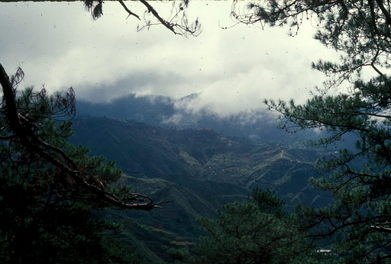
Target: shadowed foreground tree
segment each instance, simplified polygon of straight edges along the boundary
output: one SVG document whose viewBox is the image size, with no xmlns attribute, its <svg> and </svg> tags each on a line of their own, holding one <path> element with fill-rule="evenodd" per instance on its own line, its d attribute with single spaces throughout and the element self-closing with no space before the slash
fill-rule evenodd
<svg viewBox="0 0 391 264">
<path fill-rule="evenodd" d="M 65 138 L 70 135 L 60 131 L 55 135 L 53 142 L 47 141 L 46 136 L 50 135 L 49 133 L 56 128 L 54 121 L 56 119 L 74 115 L 75 111 L 74 93 L 72 87 L 64 96 L 57 94 L 49 98 L 43 88 L 39 93 L 34 93 L 32 89 L 28 89 L 18 98 L 16 86 L 22 81 L 24 75 L 23 71 L 19 68 L 15 75 L 9 78 L 4 69 L 0 63 L 0 83 L 3 93 L 3 101 L 1 105 L 1 122 L 2 120 L 1 132 L 4 134 L 1 139 L 11 147 L 16 143 L 20 144 L 25 152 L 33 154 L 58 169 L 60 173 L 69 178 L 77 187 L 84 188 L 86 192 L 90 193 L 99 197 L 99 199 L 119 208 L 148 210 L 158 207 L 150 198 L 140 194 L 130 193 L 127 196 L 121 197 L 108 190 L 107 185 L 90 171 L 85 169 L 74 160 L 64 151 L 65 143 Z M 71 126 L 70 124 L 61 122 L 60 128 Z M 52 126 L 44 127 L 49 122 Z"/>
<path fill-rule="evenodd" d="M 0 64 L 0 83 L 2 87 L 3 95 L 0 111 L 0 155 L 0 258 L 3 263 L 126 263 L 136 261 L 131 252 L 118 255 L 121 246 L 111 248 L 107 234 L 111 227 L 101 220 L 99 210 L 107 207 L 127 209 L 148 210 L 158 207 L 148 196 L 129 192 L 128 188 L 111 186 L 120 176 L 121 172 L 110 163 L 99 157 L 89 157 L 86 148 L 73 146 L 65 141 L 71 134 L 71 122 L 65 120 L 74 114 L 74 96 L 72 88 L 67 93 L 47 96 L 44 89 L 36 93 L 31 87 L 19 93 L 15 87 L 23 78 L 23 72 L 20 68 L 10 79 Z"/>
<path fill-rule="evenodd" d="M 316 237 L 332 237 L 337 242 L 333 252 L 342 263 L 391 263 L 391 257 L 391 120 L 390 110 L 391 102 L 390 56 L 391 46 L 391 2 L 383 0 L 348 0 L 344 1 L 296 0 L 276 1 L 272 0 L 249 3 L 244 13 L 239 12 L 242 2 L 235 1 L 233 16 L 241 22 L 266 24 L 273 26 L 288 24 L 295 35 L 302 22 L 308 20 L 319 27 L 315 37 L 325 45 L 339 52 L 340 58 L 338 62 L 320 61 L 312 66 L 330 77 L 324 88 L 304 105 L 296 105 L 293 101 L 289 103 L 268 101 L 269 107 L 283 114 L 283 126 L 288 129 L 292 123 L 301 128 L 325 128 L 333 134 L 319 143 L 326 143 L 336 141 L 346 134 L 355 134 L 358 138 L 356 150 L 341 150 L 321 162 L 322 168 L 335 172 L 331 177 L 314 181 L 317 186 L 334 194 L 336 200 L 331 207 L 320 209 L 303 209 L 302 214 L 309 227 L 321 225 L 312 235 Z M 86 201 L 92 197 L 99 202 L 125 208 L 151 209 L 156 205 L 145 196 L 132 194 L 117 194 L 107 190 L 109 174 L 101 174 L 90 166 L 82 167 L 87 161 L 80 162 L 76 151 L 72 152 L 58 135 L 63 135 L 62 128 L 57 126 L 50 116 L 57 107 L 68 106 L 67 100 L 36 100 L 36 94 L 29 92 L 18 99 L 14 87 L 21 76 L 20 71 L 11 81 L 2 69 L 0 73 L 0 82 L 3 88 L 3 101 L 1 111 L 2 152 L 7 166 L 1 166 L 6 182 L 11 182 L 13 170 L 23 170 L 17 184 L 24 191 L 17 197 L 26 197 L 25 202 L 37 201 L 44 210 L 47 201 L 52 202 L 54 197 L 77 197 L 77 201 Z M 29 233 L 25 230 L 33 221 L 23 203 L 14 205 L 4 212 L 10 220 L 16 214 L 15 219 L 21 219 L 15 233 L 2 232 L 2 254 L 23 245 L 20 235 Z M 102 14 L 102 1 L 86 1 L 86 6 L 91 9 L 95 18 Z M 157 20 L 173 32 L 177 24 L 163 23 L 146 1 L 140 1 Z M 240 205 L 228 209 L 228 215 L 221 215 L 234 221 L 231 215 L 237 211 L 244 213 Z M 249 211 L 249 221 L 260 219 L 253 209 Z M 47 168 L 35 163 L 42 162 L 50 169 L 50 173 L 41 172 L 39 168 Z M 130 16 L 139 17 L 129 7 L 122 5 Z M 22 262 L 19 256 L 13 253 L 9 261 Z M 349 87 L 348 91 L 337 93 L 338 87 Z M 48 190 L 35 195 L 35 190 Z M 219 243 L 207 244 L 212 248 Z M 361 160 L 357 166 L 355 160 Z M 55 185 L 51 185 L 53 176 Z M 20 165 L 25 160 L 27 164 Z"/>
<path fill-rule="evenodd" d="M 235 17 L 245 23 L 260 23 L 264 25 L 277 26 L 288 24 L 295 35 L 304 21 L 308 20 L 318 28 L 315 38 L 328 47 L 337 51 L 341 55 L 338 61 L 320 61 L 313 64 L 314 68 L 326 74 L 329 78 L 323 89 L 318 89 L 319 93 L 302 105 L 297 105 L 292 101 L 288 103 L 281 101 L 265 101 L 270 108 L 281 113 L 282 127 L 289 130 L 300 128 L 318 128 L 327 130 L 332 135 L 319 141 L 324 144 L 338 141 L 344 135 L 353 135 L 358 139 L 355 149 L 342 149 L 319 162 L 320 167 L 327 171 L 333 171 L 332 176 L 319 180 L 314 180 L 315 185 L 324 190 L 330 191 L 335 196 L 335 202 L 328 208 L 303 210 L 303 215 L 309 227 L 317 226 L 313 234 L 314 237 L 335 239 L 334 253 L 338 255 L 342 263 L 391 263 L 391 113 L 391 81 L 390 77 L 391 25 L 391 2 L 382 0 L 313 1 L 309 0 L 288 0 L 286 1 L 260 1 L 249 4 L 245 12 L 239 12 L 241 4 L 237 1 Z"/>
<path fill-rule="evenodd" d="M 17 86 L 22 80 L 25 73 L 19 68 L 15 75 L 10 78 L 0 63 L 0 83 L 2 90 L 2 100 L 0 106 L 0 223 L 0 258 L 3 263 L 138 263 L 138 259 L 134 255 L 129 247 L 123 247 L 120 242 L 107 235 L 112 226 L 106 224 L 99 215 L 100 209 L 110 207 L 123 209 L 150 210 L 159 206 L 150 198 L 141 194 L 133 193 L 124 187 L 111 187 L 120 176 L 121 172 L 111 163 L 106 162 L 101 158 L 89 157 L 87 149 L 73 146 L 66 142 L 71 133 L 71 123 L 65 120 L 75 114 L 75 98 L 72 88 L 65 93 L 48 96 L 43 88 L 39 93 L 30 88 L 18 93 Z M 197 35 L 201 29 L 197 19 L 190 24 L 185 13 L 189 1 L 183 1 L 173 4 L 170 18 L 165 19 L 158 13 L 151 2 L 140 0 L 131 4 L 140 3 L 145 9 L 143 20 L 145 24 L 139 30 L 160 24 L 175 34 L 184 35 Z M 95 20 L 103 14 L 103 0 L 93 1 L 87 0 L 83 2 Z M 140 16 L 131 10 L 124 1 L 118 0 L 128 15 L 141 20 Z"/>
</svg>

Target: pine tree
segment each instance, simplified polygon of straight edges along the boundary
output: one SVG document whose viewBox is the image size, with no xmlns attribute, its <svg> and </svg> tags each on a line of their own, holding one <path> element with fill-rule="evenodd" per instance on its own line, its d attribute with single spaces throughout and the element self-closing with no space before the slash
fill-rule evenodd
<svg viewBox="0 0 391 264">
<path fill-rule="evenodd" d="M 23 77 L 23 72 L 19 69 L 16 75 L 9 78 L 3 69 L 1 83 L 3 90 L 3 98 L 0 114 L 0 253 L 1 263 L 140 263 L 131 250 L 108 236 L 115 228 L 104 219 L 103 209 L 110 207 L 150 210 L 156 205 L 148 197 L 130 193 L 127 188 L 115 188 L 111 186 L 121 175 L 121 171 L 116 168 L 112 162 L 107 162 L 101 157 L 90 157 L 86 148 L 69 144 L 66 140 L 72 133 L 71 122 L 66 119 L 74 113 L 74 95 L 71 88 L 67 93 L 47 96 L 45 90 L 35 92 L 33 88 L 28 88 L 18 94 L 15 87 Z M 121 251 L 129 251 L 125 254 L 117 255 Z"/>
<path fill-rule="evenodd" d="M 316 253 L 316 251 L 302 231 L 298 220 L 284 210 L 283 205 L 283 201 L 277 198 L 270 191 L 262 191 L 258 189 L 253 191 L 251 199 L 246 202 L 237 202 L 225 205 L 222 211 L 218 213 L 217 218 L 213 219 L 204 218 L 200 221 L 202 226 L 208 235 L 201 238 L 196 245 L 191 257 L 188 257 L 186 263 L 193 263 L 240 264 L 244 263 L 248 264 L 267 263 L 321 263 L 323 256 Z M 327 263 L 332 263 L 329 259 Z"/>
<path fill-rule="evenodd" d="M 285 1 L 264 1 L 249 5 L 251 12 L 235 16 L 245 23 L 263 23 L 273 26 L 288 24 L 293 35 L 297 33 L 303 21 L 309 20 L 319 27 L 315 37 L 323 44 L 341 54 L 338 62 L 322 61 L 313 64 L 314 68 L 326 74 L 329 78 L 324 87 L 318 89 L 318 93 L 301 106 L 292 101 L 287 103 L 282 101 L 265 101 L 270 108 L 281 113 L 282 127 L 289 128 L 294 124 L 299 128 L 314 128 L 327 130 L 330 135 L 323 139 L 318 143 L 327 144 L 337 141 L 344 136 L 354 136 L 357 140 L 355 149 L 341 149 L 336 153 L 332 153 L 319 162 L 319 166 L 328 172 L 332 172 L 330 177 L 314 181 L 315 186 L 333 193 L 335 200 L 332 206 L 321 209 L 305 209 L 302 213 L 309 227 L 315 226 L 313 237 L 333 239 L 335 243 L 334 254 L 338 255 L 342 263 L 389 263 L 391 256 L 391 213 L 390 209 L 391 163 L 391 80 L 390 76 L 391 28 L 391 1 L 375 0 L 361 1 L 357 0 L 339 1 L 301 1 L 289 0 Z M 363 78 L 363 73 L 370 77 Z"/>
</svg>

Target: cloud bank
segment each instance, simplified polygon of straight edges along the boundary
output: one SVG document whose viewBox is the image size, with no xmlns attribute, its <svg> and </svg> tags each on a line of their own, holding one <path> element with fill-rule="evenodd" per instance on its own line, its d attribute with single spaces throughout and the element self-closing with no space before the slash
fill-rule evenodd
<svg viewBox="0 0 391 264">
<path fill-rule="evenodd" d="M 220 27 L 234 25 L 229 16 L 232 5 L 227 1 L 192 1 L 189 12 L 193 17 L 198 16 L 203 26 L 203 31 L 199 37 L 184 38 L 173 34 L 162 27 L 156 27 L 140 32 L 136 32 L 137 21 L 131 18 L 126 19 L 126 15 L 118 3 L 105 3 L 103 18 L 93 21 L 81 2 L 61 3 L 0 3 L 0 54 L 1 62 L 10 73 L 20 65 L 26 73 L 25 85 L 44 86 L 51 92 L 72 86 L 79 98 L 97 102 L 103 102 L 133 93 L 140 95 L 160 95 L 178 98 L 194 93 L 199 95 L 193 100 L 188 100 L 186 104 L 178 105 L 190 112 L 208 111 L 223 116 L 262 109 L 264 98 L 303 101 L 309 97 L 311 88 L 322 83 L 323 76 L 310 68 L 311 62 L 321 58 L 325 59 L 336 56 L 312 38 L 314 31 L 310 24 L 303 26 L 299 35 L 295 37 L 289 37 L 286 28 L 268 28 L 262 29 L 256 26 L 239 25 L 225 30 Z M 170 6 L 169 2 L 160 4 L 157 9 L 166 11 Z"/>
</svg>

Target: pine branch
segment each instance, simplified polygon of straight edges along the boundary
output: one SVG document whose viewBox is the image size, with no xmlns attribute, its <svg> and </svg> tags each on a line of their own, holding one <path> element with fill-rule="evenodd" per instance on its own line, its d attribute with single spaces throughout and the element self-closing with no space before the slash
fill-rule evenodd
<svg viewBox="0 0 391 264">
<path fill-rule="evenodd" d="M 50 163 L 59 169 L 65 174 L 71 176 L 74 180 L 78 184 L 88 191 L 104 201 L 114 206 L 125 209 L 148 210 L 160 207 L 158 203 L 157 205 L 150 197 L 140 194 L 134 193 L 129 193 L 131 199 L 128 199 L 136 202 L 128 202 L 121 199 L 111 192 L 106 191 L 103 187 L 94 185 L 86 181 L 85 177 L 76 164 L 64 151 L 54 146 L 53 146 L 36 136 L 32 129 L 35 124 L 17 111 L 15 91 L 13 88 L 10 80 L 2 65 L 0 63 L 0 83 L 2 87 L 5 106 L 5 119 L 15 136 L 27 150 L 37 154 L 43 159 Z"/>
</svg>

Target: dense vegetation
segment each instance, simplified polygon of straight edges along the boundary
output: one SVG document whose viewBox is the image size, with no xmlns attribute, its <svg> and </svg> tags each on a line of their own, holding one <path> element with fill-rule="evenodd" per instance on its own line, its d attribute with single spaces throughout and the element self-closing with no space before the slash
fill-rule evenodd
<svg viewBox="0 0 391 264">
<path fill-rule="evenodd" d="M 246 202 L 226 204 L 223 210 L 219 213 L 216 219 L 209 219 L 205 218 L 201 220 L 201 224 L 206 231 L 208 235 L 200 239 L 195 248 L 193 254 L 186 259 L 185 262 L 192 263 L 230 263 L 235 264 L 254 263 L 309 263 L 312 253 L 310 244 L 305 238 L 305 233 L 301 232 L 299 222 L 286 213 L 283 208 L 283 201 L 275 197 L 272 193 L 254 189 L 251 198 Z"/>
<path fill-rule="evenodd" d="M 120 215 L 123 221 L 132 219 L 134 227 L 144 231 L 136 234 L 144 248 L 148 248 L 164 259 L 170 260 L 167 255 L 176 255 L 175 250 L 187 249 L 202 232 L 202 228 L 196 220 L 201 217 L 215 217 L 215 210 L 221 210 L 224 204 L 232 202 L 246 201 L 252 189 L 258 187 L 275 191 L 276 195 L 287 201 L 285 206 L 291 209 L 299 203 L 315 206 L 327 203 L 329 198 L 310 186 L 307 179 L 319 176 L 312 165 L 318 153 L 312 150 L 289 148 L 263 143 L 255 143 L 248 140 L 223 136 L 209 130 L 177 130 L 148 126 L 138 122 L 114 120 L 109 118 L 83 117 L 74 120 L 74 134 L 71 138 L 72 142 L 78 144 L 84 143 L 94 154 L 103 155 L 116 162 L 126 175 L 121 178 L 121 182 L 130 186 L 136 191 L 148 194 L 155 200 L 168 200 L 173 201 L 160 209 L 146 213 L 124 212 Z"/>
<path fill-rule="evenodd" d="M 319 165 L 332 174 L 327 178 L 313 180 L 316 186 L 331 193 L 335 199 L 331 205 L 323 208 L 303 207 L 289 214 L 282 206 L 282 202 L 270 193 L 256 190 L 250 200 L 226 205 L 215 218 L 200 220 L 207 236 L 190 248 L 188 256 L 184 251 L 171 251 L 171 261 L 178 259 L 184 262 L 197 263 L 317 263 L 390 263 L 391 253 L 390 171 L 391 161 L 391 134 L 390 129 L 391 83 L 389 58 L 391 45 L 391 2 L 380 0 L 319 1 L 305 0 L 251 2 L 245 14 L 232 13 L 235 18 L 245 23 L 263 23 L 273 26 L 288 24 L 292 30 L 299 29 L 303 19 L 314 19 L 320 26 L 315 37 L 325 45 L 341 53 L 339 62 L 320 61 L 312 66 L 331 77 L 323 90 L 304 104 L 266 101 L 270 108 L 280 112 L 284 121 L 302 128 L 322 128 L 332 133 L 330 137 L 320 140 L 321 145 L 339 140 L 346 133 L 354 133 L 358 139 L 355 149 L 343 149 L 323 159 Z M 20 69 L 11 79 L 0 66 L 0 82 L 3 89 L 0 116 L 0 206 L 0 258 L 5 263 L 125 263 L 142 261 L 132 253 L 136 250 L 129 240 L 132 234 L 126 236 L 107 222 L 121 216 L 115 209 L 107 211 L 103 208 L 141 209 L 148 210 L 158 207 L 151 198 L 112 185 L 121 177 L 121 172 L 101 158 L 88 157 L 86 149 L 70 145 L 66 140 L 71 132 L 69 123 L 63 121 L 65 116 L 73 113 L 72 90 L 66 96 L 56 95 L 48 97 L 43 90 L 38 93 L 29 88 L 18 95 L 16 87 L 24 75 Z M 172 154 L 180 153 L 189 166 L 178 172 L 189 177 L 187 169 L 196 166 L 225 145 L 220 144 L 201 152 L 197 147 L 190 151 L 173 151 Z M 199 22 L 192 27 L 164 20 L 146 1 L 140 0 L 147 10 L 167 28 L 175 33 L 195 33 Z M 102 14 L 102 1 L 84 1 L 96 19 Z M 331 254 L 322 254 L 309 238 L 325 238 L 324 244 L 332 249 Z M 146 225 L 139 235 L 145 236 L 147 229 L 168 233 L 163 227 Z M 165 188 L 171 184 L 166 181 L 153 180 Z M 364 79 L 361 74 L 367 67 L 373 71 L 365 73 L 370 77 Z M 185 10 L 189 1 L 184 1 L 179 11 Z M 151 173 L 146 166 L 142 172 L 148 177 Z M 341 83 L 350 89 L 340 92 Z M 138 16 L 124 6 L 130 16 Z M 120 180 L 125 181 L 133 178 L 129 176 Z M 176 161 L 174 155 L 168 161 Z M 151 171 L 160 171 L 155 166 Z M 188 243 L 192 241 L 175 241 Z"/>
<path fill-rule="evenodd" d="M 314 20 L 319 26 L 315 38 L 328 47 L 337 51 L 340 56 L 339 61 L 319 61 L 312 66 L 330 77 L 323 88 L 303 105 L 298 105 L 293 101 L 288 103 L 268 101 L 269 107 L 281 113 L 283 121 L 290 126 L 293 122 L 299 128 L 317 128 L 324 129 L 332 133 L 330 137 L 321 140 L 320 143 L 325 144 L 339 140 L 345 133 L 352 133 L 357 136 L 356 149 L 342 149 L 332 157 L 328 157 L 319 163 L 324 170 L 333 172 L 331 176 L 314 182 L 320 188 L 333 194 L 335 202 L 327 208 L 303 210 L 304 217 L 308 222 L 308 226 L 316 226 L 321 224 L 324 228 L 314 231 L 313 235 L 321 238 L 334 239 L 334 252 L 344 263 L 389 263 L 391 255 L 390 246 L 391 241 L 390 230 L 390 196 L 391 136 L 390 132 L 391 80 L 390 74 L 391 30 L 391 1 L 372 0 L 364 1 L 350 1 L 266 1 L 250 5 L 253 16 L 238 16 L 246 23 L 262 22 L 272 26 L 287 24 L 293 29 L 299 30 L 302 21 L 308 19 Z"/>
<path fill-rule="evenodd" d="M 16 95 L 16 86 L 24 76 L 20 68 L 17 73 L 9 78 L 0 64 L 0 81 L 3 88 L 3 99 L 0 120 L 0 204 L 1 208 L 0 215 L 2 220 L 0 226 L 0 257 L 3 263 L 127 263 L 131 260 L 138 260 L 130 254 L 121 254 L 133 248 L 118 241 L 114 241 L 110 234 L 115 231 L 115 226 L 105 221 L 103 209 L 109 206 L 148 210 L 154 207 L 153 202 L 147 197 L 129 192 L 128 188 L 112 188 L 112 183 L 119 179 L 121 172 L 101 157 L 89 157 L 85 148 L 71 145 L 65 140 L 71 135 L 71 123 L 62 120 L 73 113 L 73 90 L 63 95 L 58 94 L 48 97 L 43 89 L 36 93 L 31 87 Z"/>
</svg>

